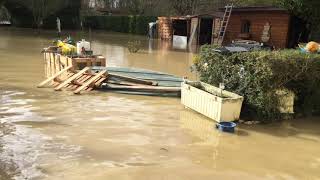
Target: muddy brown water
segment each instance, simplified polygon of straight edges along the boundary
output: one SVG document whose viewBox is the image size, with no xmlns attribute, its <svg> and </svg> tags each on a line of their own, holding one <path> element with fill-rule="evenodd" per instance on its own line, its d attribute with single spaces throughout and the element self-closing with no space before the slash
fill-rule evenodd
<svg viewBox="0 0 320 180">
<path fill-rule="evenodd" d="M 240 126 L 235 134 L 220 133 L 213 128 L 213 122 L 206 118 L 183 107 L 179 98 L 154 97 L 95 92 L 78 96 L 72 95 L 68 92 L 55 92 L 51 89 L 38 89 L 34 87 L 43 79 L 43 63 L 40 49 L 46 46 L 54 37 L 54 33 L 46 32 L 37 37 L 31 30 L 0 29 L 0 179 L 53 179 L 79 180 L 83 179 L 148 180 L 184 180 L 219 179 L 320 179 L 320 118 L 289 121 L 270 125 Z M 196 75 L 190 72 L 189 68 L 192 64 L 192 54 L 181 51 L 173 51 L 168 43 L 162 43 L 158 41 L 149 41 L 144 37 L 133 37 L 121 34 L 93 33 L 92 38 L 94 51 L 107 57 L 109 66 L 118 66 L 137 67 L 166 72 L 195 79 Z M 142 39 L 143 49 L 139 54 L 129 54 L 124 46 L 128 38 Z"/>
</svg>

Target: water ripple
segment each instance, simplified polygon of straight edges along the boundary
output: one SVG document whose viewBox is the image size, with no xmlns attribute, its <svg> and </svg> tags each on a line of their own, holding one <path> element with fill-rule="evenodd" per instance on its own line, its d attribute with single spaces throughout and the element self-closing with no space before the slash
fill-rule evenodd
<svg viewBox="0 0 320 180">
<path fill-rule="evenodd" d="M 7 179 L 35 179 L 46 176 L 46 164 L 44 163 L 48 158 L 52 159 L 51 163 L 60 163 L 63 161 L 74 161 L 79 155 L 80 147 L 72 145 L 67 145 L 62 142 L 55 142 L 52 138 L 41 133 L 39 130 L 31 128 L 30 123 L 35 124 L 44 122 L 48 120 L 48 118 L 42 116 L 34 111 L 40 108 L 32 106 L 32 104 L 35 100 L 26 98 L 26 93 L 22 92 L 8 91 L 0 91 L 0 176 L 3 176 Z"/>
</svg>

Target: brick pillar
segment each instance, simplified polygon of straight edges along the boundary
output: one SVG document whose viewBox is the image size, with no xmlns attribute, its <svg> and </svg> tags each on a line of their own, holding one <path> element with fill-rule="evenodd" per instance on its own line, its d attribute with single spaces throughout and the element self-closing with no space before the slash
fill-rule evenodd
<svg viewBox="0 0 320 180">
<path fill-rule="evenodd" d="M 173 32 L 172 26 L 172 22 L 170 17 L 158 17 L 159 23 L 159 31 L 158 29 L 159 33 L 159 37 L 163 40 L 172 40 Z"/>
</svg>

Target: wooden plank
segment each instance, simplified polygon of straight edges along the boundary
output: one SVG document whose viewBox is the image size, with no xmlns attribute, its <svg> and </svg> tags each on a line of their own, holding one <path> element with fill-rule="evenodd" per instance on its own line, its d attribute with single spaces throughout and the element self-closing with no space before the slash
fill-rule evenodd
<svg viewBox="0 0 320 180">
<path fill-rule="evenodd" d="M 81 86 L 83 84 L 81 82 L 87 78 L 89 76 L 86 75 L 81 76 L 80 78 L 76 79 L 71 82 L 73 85 Z"/>
<path fill-rule="evenodd" d="M 54 88 L 56 87 L 61 84 L 58 82 L 54 82 L 50 85 Z"/>
<path fill-rule="evenodd" d="M 95 83 L 95 87 L 97 87 L 101 86 L 101 84 L 108 78 L 105 77 L 103 77 Z"/>
<path fill-rule="evenodd" d="M 53 81 L 55 82 L 58 82 L 59 84 L 63 82 L 65 80 L 75 74 L 69 73 L 67 74 L 65 79 L 61 79 L 60 77 L 56 77 Z"/>
<path fill-rule="evenodd" d="M 69 90 L 73 90 L 79 87 L 80 85 L 81 87 L 80 82 L 86 79 L 88 77 L 84 74 L 81 75 L 81 76 L 77 78 L 72 81 L 66 86 L 65 87 Z"/>
<path fill-rule="evenodd" d="M 93 77 L 87 81 L 80 87 L 74 91 L 74 94 L 80 94 L 81 91 L 89 86 L 100 78 L 102 78 L 100 77 L 108 72 L 105 70 L 103 71 L 102 71 L 97 74 Z"/>
<path fill-rule="evenodd" d="M 91 84 L 91 85 L 84 89 L 84 90 L 89 91 L 90 91 L 94 88 L 96 83 L 102 79 L 104 77 L 101 77 L 99 78 L 95 81 L 96 82 Z"/>
<path fill-rule="evenodd" d="M 62 83 L 57 87 L 53 90 L 58 91 L 59 91 L 65 86 L 70 83 L 74 80 L 82 75 L 82 74 L 90 69 L 91 68 L 87 67 L 85 68 L 77 73 L 77 74 L 74 75 Z"/>
<path fill-rule="evenodd" d="M 177 93 L 181 91 L 181 88 L 179 87 L 169 87 L 151 86 L 126 86 L 118 85 L 106 84 L 108 85 L 107 88 L 113 90 L 118 90 L 135 91 L 140 91 L 157 92 L 166 92 Z"/>
<path fill-rule="evenodd" d="M 73 75 L 75 74 L 72 73 L 68 73 L 65 75 L 67 76 L 62 79 L 59 77 L 55 78 L 50 85 L 54 88 L 61 84 L 63 81 L 67 79 Z"/>
<path fill-rule="evenodd" d="M 92 77 L 92 74 L 88 75 L 85 74 L 87 73 L 83 74 L 82 78 L 77 79 L 73 81 L 72 80 L 72 85 L 69 85 L 69 90 L 73 91 L 77 89 L 78 88 L 83 85 L 83 83 Z"/>
<path fill-rule="evenodd" d="M 52 60 L 51 56 L 52 58 L 51 53 L 47 54 L 49 55 L 50 67 L 50 71 L 49 75 L 50 77 L 53 76 L 53 72 L 52 67 L 53 69 Z"/>
<path fill-rule="evenodd" d="M 62 83 L 69 78 L 76 74 L 77 73 L 69 73 L 71 74 L 67 74 L 69 75 L 65 78 L 64 79 L 62 82 L 59 83 Z M 67 88 L 71 85 L 73 85 L 71 83 L 66 86 L 64 87 Z"/>
<path fill-rule="evenodd" d="M 59 76 L 65 72 L 72 68 L 72 66 L 70 66 L 66 68 L 59 72 L 53 76 L 40 83 L 37 87 L 40 88 L 44 86 L 48 83 L 52 81 Z"/>
<path fill-rule="evenodd" d="M 130 81 L 136 83 L 147 85 L 152 85 L 156 86 L 157 84 L 157 82 L 149 81 L 135 78 L 121 75 L 113 74 L 109 74 L 111 78 L 112 77 L 123 79 L 127 81 Z"/>
<path fill-rule="evenodd" d="M 53 63 L 53 72 L 51 73 L 56 74 L 56 69 L 57 71 L 56 64 L 55 56 L 52 52 L 51 54 Z"/>
<path fill-rule="evenodd" d="M 84 75 L 84 78 L 78 80 L 77 79 L 75 83 L 74 80 L 72 83 L 76 84 L 76 85 L 69 89 L 74 90 L 75 90 L 81 86 L 88 80 L 93 76 L 91 75 Z"/>
<path fill-rule="evenodd" d="M 45 76 L 47 79 L 47 65 L 45 55 L 46 57 L 46 53 L 45 52 L 43 53 L 44 63 Z"/>
<path fill-rule="evenodd" d="M 64 75 L 62 75 L 60 76 L 63 81 L 64 81 L 74 75 L 76 73 L 72 73 L 69 71 Z"/>
<path fill-rule="evenodd" d="M 94 86 L 90 87 L 87 88 L 86 91 L 91 91 L 93 88 L 98 87 L 107 79 L 106 77 L 102 77 L 98 80 L 97 80 Z"/>
<path fill-rule="evenodd" d="M 69 89 L 76 88 L 80 85 L 77 85 L 77 82 L 80 81 L 86 77 L 83 73 L 82 75 L 77 78 L 76 79 L 72 81 L 66 86 L 65 87 Z"/>
<path fill-rule="evenodd" d="M 48 58 L 48 56 L 49 58 L 48 53 L 45 54 L 45 60 L 47 65 L 46 69 L 47 67 L 46 72 L 46 78 L 50 78 L 51 77 L 50 74 L 50 62 Z"/>
</svg>

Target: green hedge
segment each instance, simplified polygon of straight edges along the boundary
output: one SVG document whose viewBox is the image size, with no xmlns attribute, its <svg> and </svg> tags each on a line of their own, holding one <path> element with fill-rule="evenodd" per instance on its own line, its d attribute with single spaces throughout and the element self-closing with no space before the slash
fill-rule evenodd
<svg viewBox="0 0 320 180">
<path fill-rule="evenodd" d="M 157 17 L 151 16 L 87 16 L 85 17 L 84 18 L 84 26 L 88 28 L 90 27 L 90 28 L 109 31 L 118 32 L 137 34 L 144 35 L 148 33 L 148 24 L 149 22 L 153 22 L 157 20 Z"/>
<path fill-rule="evenodd" d="M 222 55 L 213 51 L 213 46 L 203 46 L 199 54 L 195 59 L 195 66 L 200 75 L 200 80 L 218 86 L 219 82 L 224 82 L 227 90 L 240 94 L 245 98 L 242 116 L 253 117 L 259 120 L 275 120 L 283 118 L 283 114 L 281 114 L 278 107 L 280 102 L 279 97 L 276 92 L 280 89 L 285 89 L 294 92 L 296 96 L 294 109 L 296 114 L 316 114 L 320 112 L 320 54 L 306 54 L 296 50 L 260 51 Z"/>
<path fill-rule="evenodd" d="M 45 19 L 44 18 L 43 24 L 43 28 L 46 29 L 56 29 L 56 19 L 58 16 L 61 20 L 62 29 L 76 29 L 80 27 L 79 12 L 80 6 L 80 2 L 78 1 L 70 1 L 68 6 L 51 15 Z M 10 11 L 12 18 L 11 20 L 13 25 L 17 27 L 32 28 L 36 28 L 37 26 L 34 22 L 33 13 L 25 7 L 21 5 L 17 5 L 14 1 L 6 1 L 5 3 L 5 7 Z"/>
<path fill-rule="evenodd" d="M 56 15 L 52 15 L 45 19 L 42 28 L 47 29 L 55 29 L 57 28 L 57 24 L 56 20 L 58 16 L 59 17 L 61 21 L 61 26 L 62 30 L 67 29 L 78 29 L 80 26 L 80 18 L 77 16 L 72 15 L 68 14 L 64 14 L 59 16 Z"/>
<path fill-rule="evenodd" d="M 319 43 L 320 39 L 320 25 L 316 25 L 316 28 L 315 26 L 311 32 L 311 40 L 316 41 L 318 41 Z"/>
</svg>

